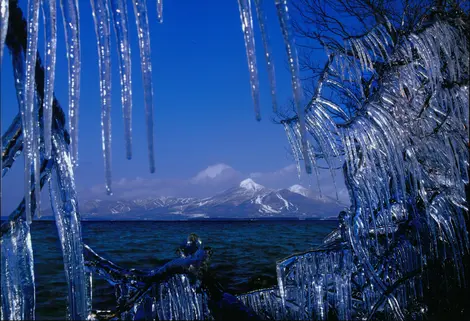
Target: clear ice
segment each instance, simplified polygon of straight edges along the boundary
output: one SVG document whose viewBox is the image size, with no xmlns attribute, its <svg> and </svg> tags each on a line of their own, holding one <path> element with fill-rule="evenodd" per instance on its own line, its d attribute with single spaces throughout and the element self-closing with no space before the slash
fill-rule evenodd
<svg viewBox="0 0 470 321">
<path fill-rule="evenodd" d="M 8 28 L 9 14 L 9 0 L 1 0 L 0 3 L 0 63 L 1 65 L 3 54 L 5 41 L 7 33 Z"/>
<path fill-rule="evenodd" d="M 163 0 L 157 0 L 156 4 L 157 8 L 157 16 L 158 22 L 162 23 L 163 21 Z"/>
<path fill-rule="evenodd" d="M 47 67 L 45 71 L 46 74 L 45 79 L 45 86 L 43 104 L 43 121 L 44 141 L 45 157 L 49 159 L 51 157 L 52 143 L 51 133 L 52 123 L 52 110 L 53 106 L 55 73 L 57 41 L 56 19 L 57 11 L 57 5 L 55 0 L 43 0 L 42 3 L 43 15 L 45 30 L 45 54 L 46 60 L 45 64 Z"/>
<path fill-rule="evenodd" d="M 120 79 L 121 87 L 121 100 L 124 124 L 126 155 L 128 159 L 132 159 L 132 86 L 131 63 L 131 51 L 129 43 L 128 30 L 128 23 L 127 2 L 123 0 L 110 0 L 111 10 L 113 20 L 113 24 L 117 42 Z"/>
<path fill-rule="evenodd" d="M 29 195 L 26 198 L 26 221 L 30 224 L 32 219 L 31 206 L 31 175 L 36 183 L 39 176 L 39 170 L 38 165 L 39 155 L 38 147 L 39 143 L 38 126 L 37 122 L 38 116 L 38 112 L 35 106 L 35 78 L 39 21 L 40 1 L 28 0 L 28 15 L 27 28 L 28 34 L 26 55 L 25 59 L 23 103 L 22 113 L 24 138 L 23 141 L 24 145 L 23 152 L 25 163 L 25 195 Z M 35 189 L 36 193 L 36 200 L 39 201 L 39 189 Z"/>
<path fill-rule="evenodd" d="M 274 62 L 272 60 L 272 56 L 266 22 L 266 17 L 263 8 L 263 0 L 254 0 L 256 7 L 256 12 L 262 38 L 265 54 L 265 58 L 267 66 L 268 75 L 270 83 L 271 96 L 272 100 L 273 112 L 276 113 L 277 111 L 276 85 Z"/>
<path fill-rule="evenodd" d="M 78 208 L 78 204 L 73 175 L 73 168 L 68 147 L 62 133 L 55 131 L 52 137 L 53 143 L 53 150 L 55 161 L 51 180 L 49 186 L 51 205 L 54 214 L 59 237 L 62 250 L 65 274 L 68 285 L 68 297 L 67 320 L 84 320 L 89 316 L 86 286 L 86 280 L 80 219 Z"/>
<path fill-rule="evenodd" d="M 290 29 L 290 17 L 288 11 L 287 0 L 275 0 L 275 3 L 280 24 L 285 44 L 288 60 L 289 69 L 291 74 L 291 78 L 295 105 L 298 116 L 299 124 L 301 147 L 302 145 L 301 153 L 303 157 L 306 172 L 310 175 L 311 171 L 310 159 L 308 155 L 308 151 L 306 131 L 304 109 L 302 98 L 302 89 L 299 76 L 299 68 L 296 48 L 292 32 Z"/>
<path fill-rule="evenodd" d="M 134 0 L 133 5 L 137 28 L 141 62 L 141 69 L 143 81 L 145 114 L 147 135 L 147 143 L 149 162 L 149 168 L 151 173 L 155 173 L 154 144 L 154 116 L 153 93 L 152 70 L 149 26 L 147 13 L 146 0 Z"/>
<path fill-rule="evenodd" d="M 81 58 L 80 39 L 80 28 L 79 5 L 79 0 L 60 0 L 60 2 L 62 13 L 68 63 L 68 117 L 68 121 L 70 134 L 71 148 L 71 158 L 73 166 L 78 166 L 78 125 L 79 113 L 80 91 Z"/>
<path fill-rule="evenodd" d="M 275 2 L 288 57 L 297 115 L 281 121 L 300 172 L 300 160 L 317 172 L 320 163 L 329 167 L 334 178 L 334 169 L 342 167 L 352 206 L 339 214 L 339 227 L 328 235 L 319 247 L 281 260 L 276 264 L 277 286 L 234 296 L 224 291 L 209 272 L 211 252 L 196 235 L 190 235 L 180 249 L 180 257 L 151 270 L 122 267 L 100 256 L 82 241 L 78 201 L 73 170 L 76 154 L 80 63 L 78 1 L 62 0 L 69 68 L 69 132 L 65 129 L 66 117 L 53 93 L 55 50 L 55 10 L 52 1 L 43 0 L 46 41 L 45 66 L 41 65 L 37 47 L 39 1 L 29 0 L 27 30 L 10 30 L 18 39 L 5 36 L 7 23 L 24 20 L 16 2 L 0 1 L 0 54 L 5 43 L 11 53 L 19 112 L 1 138 L 2 178 L 22 152 L 25 157 L 25 198 L 1 226 L 1 319 L 35 319 L 35 293 L 33 252 L 29 223 L 38 212 L 40 188 L 47 184 L 60 240 L 68 289 L 67 319 L 97 320 L 108 319 L 140 320 L 149 319 L 182 320 L 223 319 L 227 316 L 245 320 L 299 320 L 356 319 L 427 320 L 426 291 L 437 286 L 427 273 L 437 263 L 452 262 L 452 270 L 441 276 L 444 283 L 455 282 L 461 287 L 467 286 L 466 264 L 463 259 L 470 249 L 466 218 L 468 207 L 465 191 L 468 187 L 469 51 L 463 21 L 434 18 L 412 33 L 398 33 L 388 20 L 360 36 L 344 39 L 344 48 L 328 49 L 328 58 L 309 103 L 302 99 L 294 41 L 290 30 L 287 1 L 279 0 Z M 122 104 L 125 124 L 127 157 L 131 156 L 131 71 L 126 2 L 122 0 L 92 0 L 98 45 L 103 115 L 103 149 L 106 162 L 110 161 L 111 130 L 109 121 L 110 99 L 110 25 L 112 20 L 117 40 Z M 149 28 L 145 0 L 134 0 L 133 5 L 137 23 L 144 88 L 150 169 L 154 170 L 153 147 L 153 93 L 151 76 Z M 258 90 L 251 1 L 238 0 L 249 65 L 250 79 L 256 82 L 255 109 Z M 92 303 L 95 278 L 102 278 L 115 287 L 116 306 L 108 311 L 94 310 Z M 261 1 L 254 0 L 269 69 L 270 53 Z M 341 99 L 346 99 L 356 106 L 354 111 L 346 109 Z M 270 93 L 275 94 L 273 68 Z M 157 1 L 158 18 L 161 19 L 161 1 Z M 105 175 L 110 183 L 110 169 Z"/>
<path fill-rule="evenodd" d="M 94 21 L 97 40 L 100 85 L 101 107 L 101 123 L 102 141 L 105 175 L 105 185 L 108 196 L 112 194 L 111 185 L 112 181 L 111 172 L 111 92 L 111 59 L 110 36 L 110 14 L 108 4 L 106 0 L 90 0 L 91 4 Z"/>
<path fill-rule="evenodd" d="M 251 93 L 253 101 L 256 120 L 261 120 L 261 117 L 259 101 L 259 86 L 258 71 L 256 57 L 255 42 L 253 26 L 253 22 L 251 6 L 251 0 L 238 0 L 240 15 L 241 25 L 244 37 L 250 80 L 251 89 Z"/>
</svg>

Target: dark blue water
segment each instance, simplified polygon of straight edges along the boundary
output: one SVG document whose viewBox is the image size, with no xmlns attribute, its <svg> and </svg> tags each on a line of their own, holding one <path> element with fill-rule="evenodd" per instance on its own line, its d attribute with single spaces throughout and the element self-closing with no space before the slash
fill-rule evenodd
<svg viewBox="0 0 470 321">
<path fill-rule="evenodd" d="M 175 251 L 182 242 L 186 240 L 187 235 L 194 232 L 199 235 L 205 246 L 210 246 L 213 250 L 211 266 L 221 284 L 230 292 L 235 294 L 270 286 L 276 284 L 275 271 L 275 262 L 295 252 L 305 251 L 319 244 L 325 236 L 337 226 L 337 222 L 331 221 L 243 221 L 221 222 L 214 221 L 172 222 L 140 222 L 83 222 L 82 226 L 84 242 L 91 246 L 98 254 L 122 266 L 138 268 L 155 268 L 176 257 Z M 37 319 L 63 319 L 65 314 L 67 289 L 63 270 L 62 255 L 54 222 L 43 222 L 39 221 L 32 224 L 32 236 L 35 264 L 37 303 Z M 93 307 L 99 309 L 107 309 L 114 308 L 115 301 L 113 288 L 104 281 L 94 278 Z"/>
</svg>

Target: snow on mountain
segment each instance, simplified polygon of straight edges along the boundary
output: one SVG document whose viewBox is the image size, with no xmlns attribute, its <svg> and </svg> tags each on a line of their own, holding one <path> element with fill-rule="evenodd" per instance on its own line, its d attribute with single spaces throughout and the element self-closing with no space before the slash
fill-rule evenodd
<svg viewBox="0 0 470 321">
<path fill-rule="evenodd" d="M 250 178 L 249 178 L 242 181 L 239 186 L 244 189 L 255 192 L 260 191 L 265 187 L 255 182 Z"/>
</svg>

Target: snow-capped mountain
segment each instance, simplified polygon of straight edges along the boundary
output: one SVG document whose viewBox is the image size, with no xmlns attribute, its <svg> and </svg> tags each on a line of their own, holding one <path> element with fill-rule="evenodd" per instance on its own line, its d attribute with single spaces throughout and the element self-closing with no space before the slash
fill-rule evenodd
<svg viewBox="0 0 470 321">
<path fill-rule="evenodd" d="M 205 198 L 190 198 L 160 197 L 130 200 L 109 201 L 101 200 L 82 201 L 80 209 L 83 219 L 182 219 L 194 217 L 221 218 L 246 218 L 269 217 L 330 217 L 335 216 L 345 207 L 328 198 L 320 198 L 311 191 L 300 185 L 294 185 L 287 189 L 276 190 L 267 188 L 257 183 L 253 179 L 249 178 L 244 180 L 237 186 L 228 189 L 211 197 Z"/>
</svg>

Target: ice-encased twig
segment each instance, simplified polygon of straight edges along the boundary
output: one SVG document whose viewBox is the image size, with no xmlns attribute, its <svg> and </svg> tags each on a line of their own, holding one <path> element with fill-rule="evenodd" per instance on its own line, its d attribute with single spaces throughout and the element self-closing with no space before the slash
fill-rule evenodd
<svg viewBox="0 0 470 321">
<path fill-rule="evenodd" d="M 149 168 L 151 173 L 155 173 L 154 144 L 154 116 L 153 93 L 152 71 L 151 54 L 149 27 L 147 13 L 146 0 L 133 0 L 133 5 L 137 28 L 141 62 L 141 68 L 143 81 L 145 113 L 147 137 L 147 143 L 149 162 Z"/>
<path fill-rule="evenodd" d="M 28 132 L 28 129 L 26 117 L 27 113 L 26 111 L 24 90 L 25 90 L 24 82 L 25 68 L 25 61 L 23 52 L 22 51 L 12 57 L 15 86 L 17 96 L 18 104 L 20 110 L 21 120 L 21 126 L 22 132 Z M 30 188 L 31 182 L 31 160 L 29 156 L 28 149 L 28 143 L 22 142 L 22 149 L 25 153 L 24 160 L 24 192 L 26 209 L 27 221 L 31 221 L 30 214 L 31 216 L 31 192 Z"/>
<path fill-rule="evenodd" d="M 271 96 L 272 100 L 273 112 L 276 113 L 277 111 L 276 84 L 274 64 L 272 60 L 272 56 L 267 27 L 266 22 L 266 17 L 263 8 L 263 0 L 254 0 L 256 8 L 257 18 L 262 38 L 264 48 L 268 74 L 270 85 Z"/>
<path fill-rule="evenodd" d="M 89 314 L 87 301 L 86 281 L 80 220 L 78 209 L 78 204 L 73 173 L 73 168 L 68 149 L 63 136 L 56 132 L 52 134 L 54 165 L 53 175 L 49 185 L 50 191 L 51 205 L 55 218 L 62 249 L 65 273 L 68 286 L 68 304 L 67 319 L 76 320 L 85 320 Z"/>
<path fill-rule="evenodd" d="M 259 103 L 259 85 L 258 72 L 256 58 L 255 42 L 253 24 L 251 5 L 251 0 L 238 0 L 241 24 L 244 37 L 248 66 L 248 68 L 250 79 L 251 93 L 253 101 L 256 120 L 261 120 L 260 108 Z"/>
<path fill-rule="evenodd" d="M 1 176 L 5 176 L 6 174 L 12 166 L 14 162 L 21 153 L 23 146 L 23 141 L 21 137 L 22 130 L 21 121 L 21 116 L 19 113 L 14 119 L 9 127 L 6 132 L 2 135 L 1 140 L 1 144 L 2 148 L 1 153 L 1 163 L 0 168 L 2 169 Z"/>
<path fill-rule="evenodd" d="M 68 63 L 68 112 L 68 120 L 71 144 L 70 142 L 71 161 L 73 166 L 78 166 L 78 123 L 79 115 L 80 93 L 81 54 L 80 43 L 80 29 L 79 4 L 78 0 L 60 0 L 64 29 Z"/>
<path fill-rule="evenodd" d="M 42 0 L 43 5 L 42 5 L 44 21 L 45 35 L 45 66 L 46 64 L 45 73 L 45 84 L 43 104 L 43 122 L 44 152 L 47 159 L 51 158 L 51 137 L 54 91 L 55 72 L 56 64 L 57 33 L 56 18 L 57 9 L 56 8 L 56 0 Z"/>
<path fill-rule="evenodd" d="M 117 41 L 119 69 L 120 77 L 122 110 L 124 121 L 124 131 L 126 154 L 127 159 L 132 159 L 132 84 L 131 61 L 131 48 L 128 37 L 128 23 L 127 2 L 122 0 L 110 0 L 113 19 L 113 23 Z"/>
<path fill-rule="evenodd" d="M 468 253 L 469 243 L 463 216 L 464 183 L 468 181 L 468 136 L 464 132 L 468 123 L 467 108 L 462 108 L 463 104 L 468 104 L 468 82 L 460 71 L 468 69 L 468 46 L 458 47 L 452 44 L 466 37 L 451 25 L 437 22 L 414 34 L 401 35 L 402 39 L 392 40 L 384 28 L 378 27 L 367 35 L 369 39 L 355 39 L 351 46 L 353 59 L 344 57 L 343 52 L 333 57 L 340 71 L 333 70 L 330 76 L 344 78 L 345 64 L 357 71 L 350 84 L 362 86 L 360 69 L 371 69 L 377 64 L 383 66 L 371 80 L 376 88 L 363 103 L 358 102 L 359 109 L 351 117 L 339 122 L 324 113 L 336 112 L 343 107 L 319 97 L 318 103 L 308 106 L 309 131 L 313 139 L 311 154 L 332 159 L 328 165 L 343 152 L 345 160 L 345 178 L 350 191 L 353 205 L 348 226 L 349 240 L 360 263 L 358 267 L 370 282 L 359 281 L 365 277 L 356 276 L 363 289 L 363 303 L 355 303 L 355 310 L 371 318 L 378 309 L 383 309 L 398 319 L 408 318 L 406 307 L 422 299 L 422 284 L 420 276 L 401 281 L 404 276 L 423 268 L 431 260 L 453 259 L 457 285 L 462 283 L 464 269 L 462 254 Z M 348 81 L 333 88 L 336 94 L 352 97 L 348 90 Z M 292 141 L 293 148 L 299 149 L 300 139 L 298 134 Z M 299 120 L 293 119 L 285 123 L 294 128 Z M 367 50 L 374 50 L 374 64 Z M 413 232 L 402 239 L 404 229 Z M 454 57 L 451 64 L 442 57 Z M 329 83 L 338 82 L 330 78 Z"/>
<path fill-rule="evenodd" d="M 195 292 L 186 275 L 197 275 L 210 256 L 208 251 L 202 248 L 202 243 L 196 238 L 190 238 L 183 248 L 184 255 L 165 264 L 161 267 L 150 270 L 127 269 L 119 266 L 101 257 L 85 244 L 84 249 L 84 254 L 87 270 L 104 279 L 119 289 L 118 307 L 111 315 L 122 317 L 130 313 L 134 314 L 145 313 L 147 299 L 155 300 L 155 311 L 149 314 L 162 314 L 169 313 L 165 319 L 175 319 L 175 316 L 185 316 L 189 319 L 203 319 L 208 315 L 208 311 L 204 312 L 204 295 Z M 152 293 L 157 288 L 161 289 L 156 293 L 180 291 L 179 306 L 175 306 L 172 310 L 170 303 L 169 311 L 164 298 Z"/>
<path fill-rule="evenodd" d="M 97 43 L 99 62 L 100 89 L 101 105 L 101 124 L 102 144 L 105 175 L 105 185 L 107 194 L 112 195 L 111 185 L 112 181 L 111 172 L 111 142 L 112 138 L 111 125 L 111 62 L 110 39 L 110 15 L 108 5 L 106 0 L 90 0 L 93 14 Z"/>
</svg>

